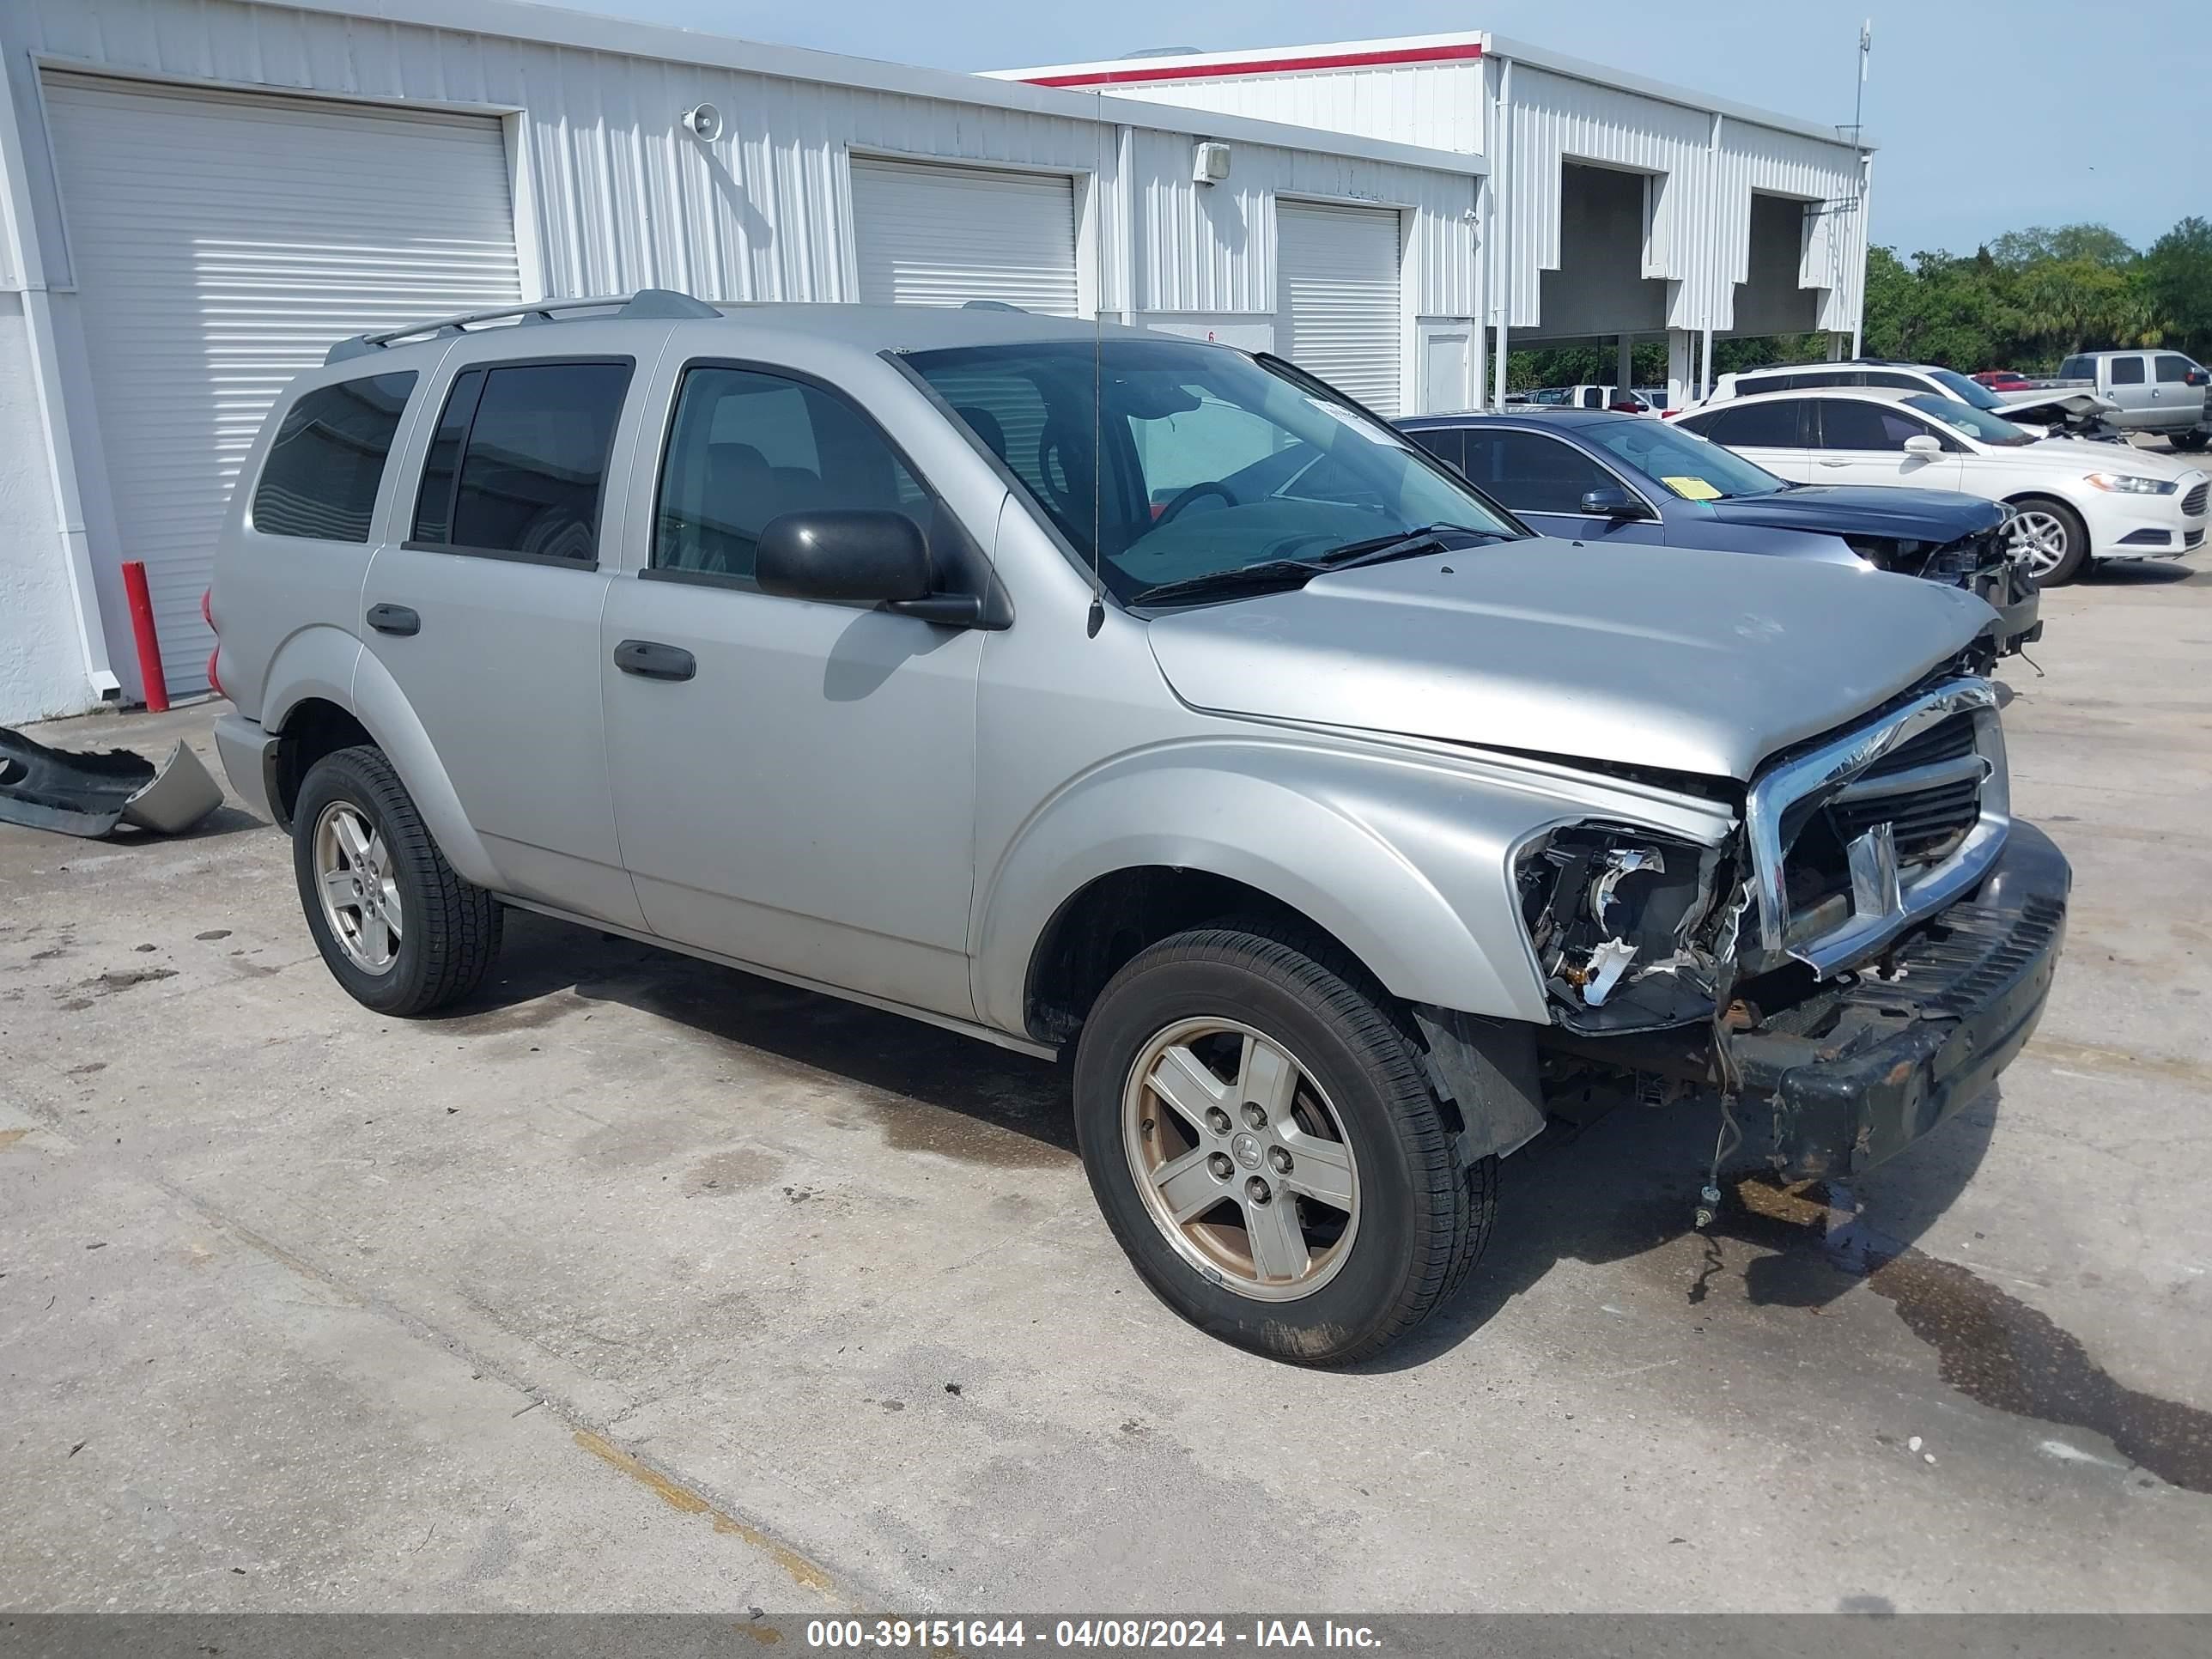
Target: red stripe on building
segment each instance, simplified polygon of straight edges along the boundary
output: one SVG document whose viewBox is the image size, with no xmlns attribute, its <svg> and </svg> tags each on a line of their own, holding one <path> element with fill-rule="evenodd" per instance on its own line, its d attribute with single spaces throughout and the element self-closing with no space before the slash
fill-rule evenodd
<svg viewBox="0 0 2212 1659">
<path fill-rule="evenodd" d="M 1303 70 L 1475 59 L 1483 55 L 1480 44 L 1462 44 L 1218 63 L 1176 64 L 1171 60 L 1144 68 L 1023 78 L 1031 84 L 1055 88 L 1087 87 L 1165 81 L 1226 77 Z"/>
</svg>

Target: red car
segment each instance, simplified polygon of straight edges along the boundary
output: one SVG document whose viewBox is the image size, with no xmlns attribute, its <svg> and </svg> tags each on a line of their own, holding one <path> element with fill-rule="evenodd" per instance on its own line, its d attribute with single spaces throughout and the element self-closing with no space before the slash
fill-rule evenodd
<svg viewBox="0 0 2212 1659">
<path fill-rule="evenodd" d="M 2032 386 L 2031 380 L 2014 370 L 1990 370 L 1978 373 L 1971 376 L 1973 380 L 1993 391 L 2027 390 Z"/>
</svg>

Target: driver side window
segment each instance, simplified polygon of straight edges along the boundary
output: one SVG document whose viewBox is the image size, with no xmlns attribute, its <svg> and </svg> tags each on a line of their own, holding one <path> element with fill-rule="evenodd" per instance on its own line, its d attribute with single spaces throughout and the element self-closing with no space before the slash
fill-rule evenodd
<svg viewBox="0 0 2212 1659">
<path fill-rule="evenodd" d="M 762 531 L 769 521 L 787 513 L 834 509 L 902 511 L 927 530 L 930 497 L 873 422 L 844 398 L 813 384 L 750 369 L 706 365 L 686 369 L 660 476 L 653 569 L 750 583 Z"/>
<path fill-rule="evenodd" d="M 1929 434 L 1929 428 L 1908 414 L 1874 404 L 1846 399 L 1827 399 L 1820 403 L 1820 449 L 1900 453 L 1907 438 Z"/>
</svg>

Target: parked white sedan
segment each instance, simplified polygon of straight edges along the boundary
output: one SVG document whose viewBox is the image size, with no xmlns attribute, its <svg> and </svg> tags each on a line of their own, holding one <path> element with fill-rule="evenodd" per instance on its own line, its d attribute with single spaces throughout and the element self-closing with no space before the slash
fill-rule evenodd
<svg viewBox="0 0 2212 1659">
<path fill-rule="evenodd" d="M 1796 483 L 1883 485 L 1959 490 L 2014 505 L 2014 545 L 2044 586 L 2067 582 L 2093 557 L 2177 557 L 2204 544 L 2212 477 L 2201 465 L 2122 445 L 2039 437 L 1986 411 L 1936 394 L 1872 387 L 1797 390 L 1737 398 L 1680 417 L 1677 423 L 1739 452 L 1768 470 Z"/>
</svg>

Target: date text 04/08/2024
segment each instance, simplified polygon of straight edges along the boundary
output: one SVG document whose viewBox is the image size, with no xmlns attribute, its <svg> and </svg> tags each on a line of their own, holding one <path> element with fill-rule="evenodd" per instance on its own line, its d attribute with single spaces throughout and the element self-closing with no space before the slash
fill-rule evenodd
<svg viewBox="0 0 2212 1659">
<path fill-rule="evenodd" d="M 1127 1650 L 1212 1648 L 1371 1650 L 1381 1645 L 1377 1634 L 1367 1625 L 1300 1619 L 1256 1619 L 1239 1628 L 1221 1619 L 1092 1618 L 1031 1621 L 1020 1619 L 936 1618 L 915 1620 L 820 1620 L 810 1621 L 805 1632 L 808 1649 L 819 1651 L 1025 1647 L 1031 1642 L 1063 1650 Z"/>
</svg>

